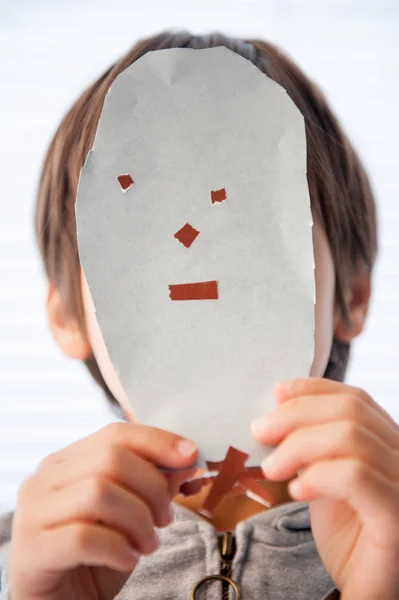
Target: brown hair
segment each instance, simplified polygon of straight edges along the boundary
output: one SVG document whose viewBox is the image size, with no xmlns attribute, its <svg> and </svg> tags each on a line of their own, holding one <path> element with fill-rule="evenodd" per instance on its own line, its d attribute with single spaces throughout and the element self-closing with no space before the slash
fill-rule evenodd
<svg viewBox="0 0 399 600">
<path fill-rule="evenodd" d="M 67 310 L 85 332 L 85 323 L 80 284 L 80 268 L 77 247 L 74 206 L 80 170 L 91 147 L 105 96 L 111 84 L 121 72 L 148 51 L 175 47 L 204 48 L 224 46 L 248 59 L 286 90 L 305 118 L 307 141 L 307 172 L 313 215 L 326 233 L 335 265 L 336 283 L 336 304 L 343 317 L 348 320 L 345 291 L 352 276 L 361 264 L 371 272 L 377 251 L 375 203 L 369 182 L 357 155 L 330 109 L 322 93 L 287 56 L 271 44 L 263 41 L 230 39 L 220 34 L 205 36 L 193 36 L 187 32 L 172 33 L 166 32 L 139 42 L 124 56 L 115 63 L 79 97 L 62 121 L 53 138 L 44 161 L 38 192 L 35 220 L 37 240 L 48 278 L 60 292 Z M 325 376 L 343 380 L 349 355 L 349 346 L 335 341 Z M 106 386 L 93 355 L 85 362 L 94 378 L 103 388 L 112 403 L 117 403 Z"/>
</svg>

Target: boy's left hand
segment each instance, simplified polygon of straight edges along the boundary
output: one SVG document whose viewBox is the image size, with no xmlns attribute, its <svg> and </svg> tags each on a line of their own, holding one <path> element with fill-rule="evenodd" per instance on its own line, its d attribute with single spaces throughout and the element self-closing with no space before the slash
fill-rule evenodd
<svg viewBox="0 0 399 600">
<path fill-rule="evenodd" d="M 309 502 L 312 531 L 321 559 L 344 600 L 397 600 L 399 596 L 399 427 L 385 411 L 362 390 L 325 379 L 310 378 L 276 385 L 276 395 L 279 406 L 266 418 L 269 423 L 258 421 L 252 432 L 259 443 L 278 446 L 269 465 L 266 458 L 262 467 L 266 478 L 277 481 L 285 481 L 299 475 L 289 486 L 290 495 L 296 500 Z"/>
</svg>

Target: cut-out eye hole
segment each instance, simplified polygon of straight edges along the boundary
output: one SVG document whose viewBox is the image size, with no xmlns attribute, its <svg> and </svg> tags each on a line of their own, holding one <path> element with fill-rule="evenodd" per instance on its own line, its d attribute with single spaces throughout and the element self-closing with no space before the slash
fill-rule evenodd
<svg viewBox="0 0 399 600">
<path fill-rule="evenodd" d="M 227 198 L 226 189 L 224 188 L 220 188 L 222 189 L 215 190 L 211 190 L 211 202 L 212 204 L 225 202 Z"/>
<path fill-rule="evenodd" d="M 187 222 L 183 227 L 174 234 L 174 237 L 187 248 L 189 248 L 197 237 L 200 232 L 194 228 Z"/>
<path fill-rule="evenodd" d="M 119 183 L 121 188 L 122 192 L 125 193 L 130 189 L 134 182 L 130 174 L 126 173 L 127 174 L 122 174 L 117 177 Z"/>
</svg>

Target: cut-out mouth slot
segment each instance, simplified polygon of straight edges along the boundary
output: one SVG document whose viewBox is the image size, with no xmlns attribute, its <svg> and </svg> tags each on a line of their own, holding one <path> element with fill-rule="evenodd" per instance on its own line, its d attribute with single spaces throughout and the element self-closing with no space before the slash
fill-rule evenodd
<svg viewBox="0 0 399 600">
<path fill-rule="evenodd" d="M 214 300 L 218 299 L 218 281 L 207 281 L 205 282 L 198 282 L 182 284 L 175 284 L 169 285 L 169 296 L 172 301 L 201 300 Z"/>
</svg>

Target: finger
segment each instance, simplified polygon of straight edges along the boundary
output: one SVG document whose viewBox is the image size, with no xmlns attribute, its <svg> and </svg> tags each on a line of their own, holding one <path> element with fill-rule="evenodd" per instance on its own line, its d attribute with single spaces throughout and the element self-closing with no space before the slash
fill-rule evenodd
<svg viewBox="0 0 399 600">
<path fill-rule="evenodd" d="M 268 445 L 277 445 L 289 434 L 295 430 L 306 426 L 344 420 L 352 421 L 371 431 L 393 448 L 399 449 L 399 428 L 393 426 L 383 415 L 357 396 L 347 394 L 332 394 L 321 396 L 305 396 L 295 397 L 277 407 L 273 412 L 256 422 L 253 431 L 254 435 L 259 442 Z"/>
<path fill-rule="evenodd" d="M 341 382 L 334 381 L 324 378 L 317 378 L 311 377 L 304 379 L 297 379 L 286 382 L 277 382 L 274 391 L 276 398 L 279 403 L 285 402 L 295 397 L 302 396 L 308 396 L 330 394 L 341 394 L 359 397 L 365 403 L 383 416 L 398 431 L 398 425 L 394 420 L 368 393 L 361 389 Z"/>
<path fill-rule="evenodd" d="M 93 447 L 97 448 L 106 443 L 122 446 L 160 467 L 176 469 L 184 469 L 195 463 L 198 450 L 193 442 L 175 434 L 161 429 L 130 423 L 116 422 L 108 425 L 87 437 L 72 444 L 66 448 L 47 457 L 41 464 L 41 468 L 45 468 L 69 459 L 79 459 Z"/>
<path fill-rule="evenodd" d="M 49 496 L 47 505 L 41 508 L 42 512 L 38 517 L 40 526 L 47 529 L 58 527 L 64 524 L 79 521 L 94 523 L 101 522 L 125 535 L 133 546 L 142 554 L 149 554 L 155 551 L 159 545 L 159 540 L 155 530 L 150 510 L 141 499 L 108 480 L 91 477 L 93 478 L 78 482 L 53 493 Z"/>
<path fill-rule="evenodd" d="M 360 460 L 393 479 L 399 478 L 399 452 L 394 451 L 379 438 L 363 427 L 351 421 L 336 421 L 324 424 L 301 428 L 288 435 L 280 445 L 265 460 L 262 467 L 267 478 L 280 481 L 284 481 L 295 476 L 299 469 L 312 463 L 330 458 L 343 457 L 354 458 Z"/>
<path fill-rule="evenodd" d="M 111 444 L 98 448 L 93 445 L 80 461 L 70 459 L 63 461 L 62 465 L 54 468 L 50 478 L 43 470 L 43 478 L 54 492 L 74 483 L 94 477 L 106 478 L 125 488 L 129 491 L 140 497 L 151 510 L 153 519 L 157 526 L 162 527 L 167 525 L 172 521 L 171 496 L 167 478 L 152 464 L 124 447 Z"/>
<path fill-rule="evenodd" d="M 130 546 L 128 539 L 119 532 L 109 528 L 104 525 L 80 522 L 63 525 L 51 530 L 43 530 L 37 539 L 36 546 L 32 559 L 38 561 L 38 569 L 45 564 L 48 571 L 55 571 L 56 578 L 59 579 L 59 571 L 66 571 L 82 565 L 95 566 L 104 566 L 124 572 L 129 572 L 133 570 L 140 558 L 140 554 Z"/>
<path fill-rule="evenodd" d="M 357 513 L 360 519 L 374 537 L 376 544 L 385 545 L 392 551 L 392 544 L 397 552 L 398 542 L 399 520 L 398 514 L 399 496 L 398 483 L 390 481 L 385 475 L 359 460 L 346 458 L 342 459 L 322 461 L 315 463 L 304 470 L 298 478 L 289 484 L 289 491 L 294 498 L 299 501 L 311 501 L 323 497 L 328 497 L 346 501 Z"/>
</svg>

